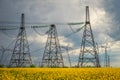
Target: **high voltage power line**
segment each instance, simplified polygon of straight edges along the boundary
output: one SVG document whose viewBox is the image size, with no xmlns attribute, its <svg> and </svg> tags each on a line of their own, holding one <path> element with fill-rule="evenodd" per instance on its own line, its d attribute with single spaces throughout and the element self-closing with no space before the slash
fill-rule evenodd
<svg viewBox="0 0 120 80">
<path fill-rule="evenodd" d="M 44 52 L 44 54 L 42 60 L 42 67 L 64 67 L 64 63 L 62 55 L 60 52 L 60 46 L 58 37 L 56 27 L 56 25 L 68 25 L 70 29 L 73 32 L 69 35 L 65 37 L 67 37 L 80 31 L 83 29 L 85 30 L 83 31 L 88 31 L 89 33 L 89 29 L 86 28 L 86 27 L 89 22 L 81 22 L 59 23 L 52 23 L 54 24 L 50 23 L 26 23 L 31 25 L 27 26 L 25 26 L 24 18 L 24 14 L 22 14 L 21 19 L 21 25 L 20 27 L 16 27 L 12 25 L 3 25 L 3 24 L 18 24 L 17 22 L 13 23 L 15 22 L 7 22 L 6 20 L 6 23 L 5 22 L 0 22 L 1 23 L 2 23 L 2 25 L 0 25 L 0 30 L 14 30 L 19 29 L 19 33 L 17 37 L 17 38 L 13 52 L 10 62 L 10 67 L 25 67 L 28 63 L 31 64 L 32 62 L 27 39 L 25 28 L 32 28 L 37 34 L 42 35 L 35 29 L 42 28 L 47 28 L 48 26 L 49 30 L 45 32 L 43 33 L 48 35 L 48 36 L 45 49 Z M 97 53 L 94 53 L 95 60 L 93 60 L 95 65 L 93 66 L 98 67 L 100 66 L 99 64 L 98 57 Z M 77 30 L 73 30 L 73 27 L 70 27 L 75 25 L 80 25 L 78 26 L 82 25 L 84 26 L 80 26 L 82 27 L 75 29 Z M 87 16 L 86 20 L 90 19 L 89 18 L 89 13 L 87 11 L 88 11 L 88 7 L 87 6 L 86 14 L 86 18 Z M 91 45 L 95 48 L 94 40 L 93 35 L 90 35 L 92 37 L 93 45 Z M 70 66 L 71 66 L 71 62 L 69 57 Z M 83 45 L 86 47 L 87 47 L 87 45 Z M 92 58 L 88 58 L 91 60 L 92 60 Z M 84 62 L 85 61 L 81 62 L 83 64 Z M 90 29 L 91 34 L 92 34 L 91 30 Z M 77 61 L 79 62 L 82 60 Z M 84 38 L 83 40 L 85 41 Z M 94 49 L 93 51 L 95 51 Z M 82 58 L 84 58 L 83 56 Z M 80 60 L 80 57 L 79 58 Z"/>
</svg>

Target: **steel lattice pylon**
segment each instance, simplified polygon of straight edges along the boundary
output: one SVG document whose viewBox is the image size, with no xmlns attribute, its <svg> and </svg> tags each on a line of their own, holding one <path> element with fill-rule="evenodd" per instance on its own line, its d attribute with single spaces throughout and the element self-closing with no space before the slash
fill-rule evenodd
<svg viewBox="0 0 120 80">
<path fill-rule="evenodd" d="M 87 66 L 91 67 L 89 66 L 94 67 L 100 67 L 98 53 L 97 54 L 97 49 L 95 43 L 92 31 L 90 21 L 89 8 L 90 7 L 86 6 L 86 21 L 83 34 L 81 46 L 79 57 L 78 63 L 78 67 L 89 67 Z"/>
<path fill-rule="evenodd" d="M 32 63 L 30 52 L 30 51 L 27 39 L 25 27 L 25 21 L 24 14 L 22 14 L 21 17 L 21 23 L 19 31 L 15 45 L 11 58 L 9 66 L 12 67 L 23 67 L 30 66 Z"/>
<path fill-rule="evenodd" d="M 48 36 L 47 41 L 44 52 L 42 60 L 42 62 L 41 66 L 44 67 L 63 67 L 64 65 L 63 59 L 60 47 L 57 33 L 56 27 L 53 23 L 50 27 L 50 28 L 48 32 Z"/>
</svg>

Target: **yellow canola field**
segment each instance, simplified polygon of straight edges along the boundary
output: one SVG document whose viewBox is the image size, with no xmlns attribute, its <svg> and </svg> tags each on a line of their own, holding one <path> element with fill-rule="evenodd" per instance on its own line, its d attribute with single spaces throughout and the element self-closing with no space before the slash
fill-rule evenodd
<svg viewBox="0 0 120 80">
<path fill-rule="evenodd" d="M 0 68 L 0 80 L 120 80 L 120 68 Z"/>
</svg>

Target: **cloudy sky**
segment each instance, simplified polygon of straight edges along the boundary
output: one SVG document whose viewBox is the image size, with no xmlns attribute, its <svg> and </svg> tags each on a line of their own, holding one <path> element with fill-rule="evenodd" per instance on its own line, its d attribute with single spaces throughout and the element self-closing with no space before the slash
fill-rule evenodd
<svg viewBox="0 0 120 80">
<path fill-rule="evenodd" d="M 119 33 L 120 28 L 119 26 L 120 18 L 119 13 L 120 15 L 120 8 L 119 10 L 120 4 L 119 6 L 120 1 L 118 0 L 33 0 L 0 0 L 0 26 L 6 26 L 6 28 L 12 28 L 9 26 L 13 25 L 19 27 L 20 23 L 21 13 L 25 13 L 25 18 L 28 41 L 29 41 L 31 54 L 32 56 L 33 62 L 38 65 L 39 62 L 41 62 L 43 52 L 45 44 L 47 37 L 48 36 L 44 34 L 48 29 L 49 28 L 36 29 L 36 31 L 30 28 L 30 25 L 36 25 L 32 23 L 58 23 L 77 22 L 84 22 L 85 20 L 85 6 L 89 6 L 90 10 L 91 25 L 92 25 L 93 32 L 96 43 L 98 43 L 100 50 L 100 59 L 102 66 L 103 64 L 104 58 L 104 48 L 100 47 L 103 46 L 108 43 L 108 53 L 110 57 L 111 66 L 115 67 L 119 67 L 120 66 L 119 62 L 120 58 L 120 35 L 119 37 L 120 31 Z M 70 51 L 71 62 L 72 60 L 72 65 L 74 65 L 77 63 L 80 47 L 82 35 L 83 30 L 77 33 L 73 34 L 69 37 L 65 37 L 73 32 L 71 30 L 68 25 L 60 25 L 56 24 L 59 37 L 61 45 L 66 46 L 68 45 L 74 49 Z M 13 49 L 14 47 L 16 37 L 19 29 L 15 30 L 7 30 L 5 31 L 1 30 L 0 33 L 0 46 L 7 48 Z M 2 62 L 6 61 L 6 64 L 10 63 L 9 62 L 10 57 L 11 53 L 6 51 L 4 57 L 8 56 L 7 57 L 2 59 Z M 66 53 L 63 53 L 64 60 L 67 65 L 68 61 Z M 70 26 L 75 30 L 81 27 L 83 25 L 78 25 L 80 26 Z M 42 24 L 37 24 L 37 25 L 41 25 Z M 40 34 L 36 33 L 39 32 Z M 27 24 L 30 23 L 32 24 Z"/>
</svg>

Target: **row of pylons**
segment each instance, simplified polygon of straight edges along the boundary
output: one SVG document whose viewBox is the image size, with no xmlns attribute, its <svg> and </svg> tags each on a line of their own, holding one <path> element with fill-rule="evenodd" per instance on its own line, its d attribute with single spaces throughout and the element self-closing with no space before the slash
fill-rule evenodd
<svg viewBox="0 0 120 80">
<path fill-rule="evenodd" d="M 82 41 L 80 49 L 80 54 L 79 54 L 77 67 L 81 67 L 90 66 L 88 65 L 95 67 L 100 67 L 99 57 L 98 54 L 95 43 L 94 37 L 93 35 L 91 26 L 90 21 L 89 7 L 87 5 L 86 8 L 86 20 L 85 22 L 83 34 Z M 9 66 L 12 67 L 24 67 L 28 66 L 32 64 L 32 60 L 31 58 L 30 51 L 27 38 L 25 28 L 25 18 L 23 13 L 21 16 L 21 23 L 19 31 L 15 45 L 15 46 L 13 50 L 12 57 L 11 57 Z M 52 24 L 51 24 L 48 32 L 48 36 L 45 48 L 42 59 L 41 66 L 42 67 L 64 67 L 63 55 L 62 57 L 62 55 L 60 46 L 57 32 L 56 27 L 56 25 Z"/>
</svg>

